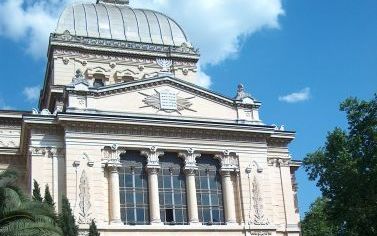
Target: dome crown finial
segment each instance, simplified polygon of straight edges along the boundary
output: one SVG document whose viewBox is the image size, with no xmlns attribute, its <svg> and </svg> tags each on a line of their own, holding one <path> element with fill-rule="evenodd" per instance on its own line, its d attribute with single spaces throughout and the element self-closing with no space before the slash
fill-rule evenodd
<svg viewBox="0 0 377 236">
<path fill-rule="evenodd" d="M 109 3 L 123 5 L 127 5 L 129 4 L 129 0 L 97 0 L 97 3 Z"/>
</svg>

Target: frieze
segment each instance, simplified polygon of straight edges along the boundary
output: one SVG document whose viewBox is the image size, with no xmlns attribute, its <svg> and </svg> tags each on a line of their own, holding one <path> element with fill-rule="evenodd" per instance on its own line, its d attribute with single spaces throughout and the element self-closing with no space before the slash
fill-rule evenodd
<svg viewBox="0 0 377 236">
<path fill-rule="evenodd" d="M 108 62 L 109 60 L 113 61 L 117 61 L 119 65 L 133 65 L 138 66 L 140 71 L 144 70 L 145 66 L 153 66 L 158 67 L 157 61 L 149 58 L 141 58 L 143 57 L 138 58 L 126 56 L 103 54 L 90 53 L 86 52 L 81 52 L 77 50 L 59 49 L 54 49 L 55 58 L 59 58 L 63 60 L 69 56 L 74 58 L 71 58 L 86 67 L 88 60 L 92 61 L 96 61 L 101 60 L 104 62 Z M 185 69 L 185 68 L 196 71 L 197 66 L 195 62 L 180 60 L 175 59 L 173 62 L 175 69 Z M 178 66 L 183 68 L 175 68 Z M 80 59 L 74 57 L 80 57 Z"/>
<path fill-rule="evenodd" d="M 64 157 L 65 151 L 65 149 L 64 148 L 48 147 L 29 147 L 29 155 L 34 156 L 46 157 L 50 158 L 55 157 Z"/>
<path fill-rule="evenodd" d="M 246 134 L 242 132 L 232 132 L 217 130 L 203 130 L 199 129 L 179 128 L 173 128 L 169 127 L 159 128 L 146 126 L 132 125 L 111 125 L 99 123 L 100 124 L 86 123 L 74 122 L 65 123 L 67 127 L 72 127 L 71 131 L 74 132 L 89 133 L 87 132 L 95 133 L 99 133 L 109 135 L 118 135 L 141 136 L 163 137 L 174 138 L 194 139 L 224 141 L 231 141 L 246 142 L 261 143 L 265 142 L 265 135 L 261 134 Z"/>
<path fill-rule="evenodd" d="M 107 49 L 117 50 L 121 49 L 126 50 L 137 51 L 133 53 L 136 53 L 142 51 L 160 53 L 173 53 L 185 55 L 197 58 L 199 57 L 199 50 L 193 48 L 186 45 L 182 45 L 181 47 L 173 46 L 159 45 L 144 43 L 124 41 L 123 40 L 103 39 L 70 35 L 68 31 L 67 33 L 62 34 L 58 34 L 54 33 L 50 35 L 50 39 L 52 46 L 61 43 L 68 43 L 70 47 L 81 46 L 90 46 L 102 48 Z"/>
</svg>

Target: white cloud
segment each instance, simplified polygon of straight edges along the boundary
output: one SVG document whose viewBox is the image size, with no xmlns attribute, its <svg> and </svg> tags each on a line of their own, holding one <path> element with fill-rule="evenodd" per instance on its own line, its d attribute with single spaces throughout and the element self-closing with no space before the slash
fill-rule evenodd
<svg viewBox="0 0 377 236">
<path fill-rule="evenodd" d="M 285 13 L 282 7 L 282 0 L 235 0 L 231 1 L 225 0 L 146 0 L 142 1 L 136 0 L 131 0 L 131 5 L 137 7 L 153 9 L 163 12 L 175 19 L 178 23 L 182 25 L 194 46 L 199 48 L 201 53 L 200 67 L 203 68 L 207 65 L 216 65 L 228 58 L 236 56 L 240 49 L 242 41 L 254 33 L 264 28 L 279 28 L 278 18 Z M 48 42 L 49 33 L 55 29 L 59 14 L 65 5 L 75 0 L 3 0 L 0 4 L 0 35 L 8 37 L 14 40 L 23 40 L 27 45 L 27 51 L 32 55 L 37 58 L 45 55 Z M 198 83 L 210 85 L 210 77 L 202 72 L 198 78 Z M 95 1 L 85 0 L 91 2 Z"/>
<path fill-rule="evenodd" d="M 39 86 L 35 86 L 33 87 L 25 87 L 23 91 L 23 95 L 25 96 L 26 100 L 32 102 L 37 101 L 40 95 L 40 90 Z"/>
<path fill-rule="evenodd" d="M 302 102 L 310 99 L 310 88 L 306 87 L 298 92 L 296 92 L 283 96 L 281 96 L 278 98 L 280 102 L 281 101 L 289 103 L 293 103 Z"/>
</svg>

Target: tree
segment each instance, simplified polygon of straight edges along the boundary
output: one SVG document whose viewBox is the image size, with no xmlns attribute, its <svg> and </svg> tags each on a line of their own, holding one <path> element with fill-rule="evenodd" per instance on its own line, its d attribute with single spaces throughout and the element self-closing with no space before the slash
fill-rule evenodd
<svg viewBox="0 0 377 236">
<path fill-rule="evenodd" d="M 55 224 L 55 215 L 53 211 L 42 203 L 38 201 L 33 201 L 25 196 L 23 192 L 14 184 L 17 178 L 17 172 L 7 170 L 7 171 L 0 173 L 0 236 L 63 236 L 61 229 Z"/>
<path fill-rule="evenodd" d="M 54 208 L 54 204 L 55 206 L 53 199 L 49 190 L 49 187 L 50 186 L 46 185 L 45 190 L 44 200 L 43 202 L 49 206 L 53 208 Z"/>
<path fill-rule="evenodd" d="M 324 236 L 322 235 L 331 236 L 336 236 L 339 231 L 337 227 L 332 224 L 328 219 L 325 210 L 326 200 L 322 198 L 318 198 L 310 207 L 309 212 L 306 213 L 304 218 L 301 223 L 301 227 L 303 236 Z"/>
<path fill-rule="evenodd" d="M 328 134 L 326 143 L 324 147 L 311 154 L 308 154 L 304 161 L 305 168 L 309 175 L 310 180 L 317 181 L 317 185 L 321 190 L 323 197 L 327 199 L 325 206 L 327 218 L 335 225 L 339 227 L 344 235 L 377 235 L 377 157 L 377 94 L 375 94 L 373 99 L 369 101 L 361 101 L 355 98 L 349 98 L 341 104 L 340 109 L 347 113 L 348 127 L 347 131 L 337 128 Z"/>
<path fill-rule="evenodd" d="M 43 198 L 42 198 L 39 185 L 37 181 L 35 179 L 33 182 L 33 200 L 40 202 L 42 202 Z"/>
<path fill-rule="evenodd" d="M 97 227 L 94 221 L 93 219 L 90 225 L 89 232 L 89 236 L 100 236 L 100 234 L 97 229 Z"/>
<path fill-rule="evenodd" d="M 60 214 L 59 215 L 59 224 L 63 231 L 64 235 L 65 236 L 77 236 L 78 234 L 78 228 L 76 224 L 75 223 L 75 219 L 72 213 L 72 210 L 70 206 L 69 200 L 64 196 L 62 200 L 62 209 Z"/>
</svg>

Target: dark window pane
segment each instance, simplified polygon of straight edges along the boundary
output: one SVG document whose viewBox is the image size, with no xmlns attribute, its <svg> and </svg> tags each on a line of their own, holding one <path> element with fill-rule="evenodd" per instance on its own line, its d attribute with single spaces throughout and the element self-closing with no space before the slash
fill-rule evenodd
<svg viewBox="0 0 377 236">
<path fill-rule="evenodd" d="M 132 208 L 128 208 L 127 211 L 127 218 L 128 222 L 134 222 L 135 220 L 134 213 L 134 209 Z"/>
<path fill-rule="evenodd" d="M 165 195 L 165 204 L 168 205 L 172 205 L 172 194 L 170 193 L 166 194 Z"/>
<path fill-rule="evenodd" d="M 135 186 L 136 188 L 140 188 L 143 187 L 142 180 L 142 176 L 140 175 L 136 175 L 135 178 Z"/>
<path fill-rule="evenodd" d="M 208 194 L 202 194 L 202 205 L 210 205 L 209 196 Z"/>
<path fill-rule="evenodd" d="M 215 223 L 220 223 L 220 214 L 219 210 L 213 210 L 212 212 L 213 220 L 211 220 Z"/>
<path fill-rule="evenodd" d="M 173 209 L 166 209 L 165 212 L 166 222 L 173 222 L 174 220 L 173 213 Z"/>
<path fill-rule="evenodd" d="M 137 217 L 137 221 L 139 222 L 143 222 L 144 220 L 144 209 L 142 208 L 137 208 L 136 211 Z"/>
<path fill-rule="evenodd" d="M 119 184 L 121 187 L 125 186 L 124 174 L 119 174 Z"/>
<path fill-rule="evenodd" d="M 143 194 L 138 192 L 137 194 L 136 192 L 136 204 L 143 204 Z"/>
<path fill-rule="evenodd" d="M 128 175 L 125 175 L 125 186 L 128 187 L 133 187 L 133 178 L 132 177 L 134 176 L 130 175 L 126 174 Z"/>
<path fill-rule="evenodd" d="M 203 219 L 204 223 L 207 223 L 211 221 L 211 217 L 210 210 L 208 209 L 204 209 L 203 212 Z"/>
<path fill-rule="evenodd" d="M 201 189 L 208 189 L 208 181 L 207 177 L 201 177 L 200 179 Z"/>
<path fill-rule="evenodd" d="M 128 191 L 127 193 L 126 191 L 126 203 L 129 204 L 134 204 L 134 197 L 133 192 Z"/>
<path fill-rule="evenodd" d="M 219 199 L 218 194 L 211 194 L 211 200 L 212 206 L 218 206 L 219 204 Z"/>
<path fill-rule="evenodd" d="M 180 183 L 181 181 L 177 178 L 179 177 L 174 177 L 173 180 L 174 188 L 176 189 L 180 189 L 181 187 L 180 188 Z"/>
<path fill-rule="evenodd" d="M 171 177 L 169 176 L 165 176 L 163 177 L 164 179 L 164 188 L 171 188 L 172 187 L 171 184 Z"/>
<path fill-rule="evenodd" d="M 181 205 L 182 203 L 182 198 L 180 193 L 175 193 L 174 196 L 174 201 L 175 205 Z"/>
<path fill-rule="evenodd" d="M 181 210 L 176 210 L 175 213 L 175 221 L 178 222 L 183 222 L 183 211 Z"/>
<path fill-rule="evenodd" d="M 125 204 L 125 191 L 120 190 L 120 204 Z"/>
</svg>

